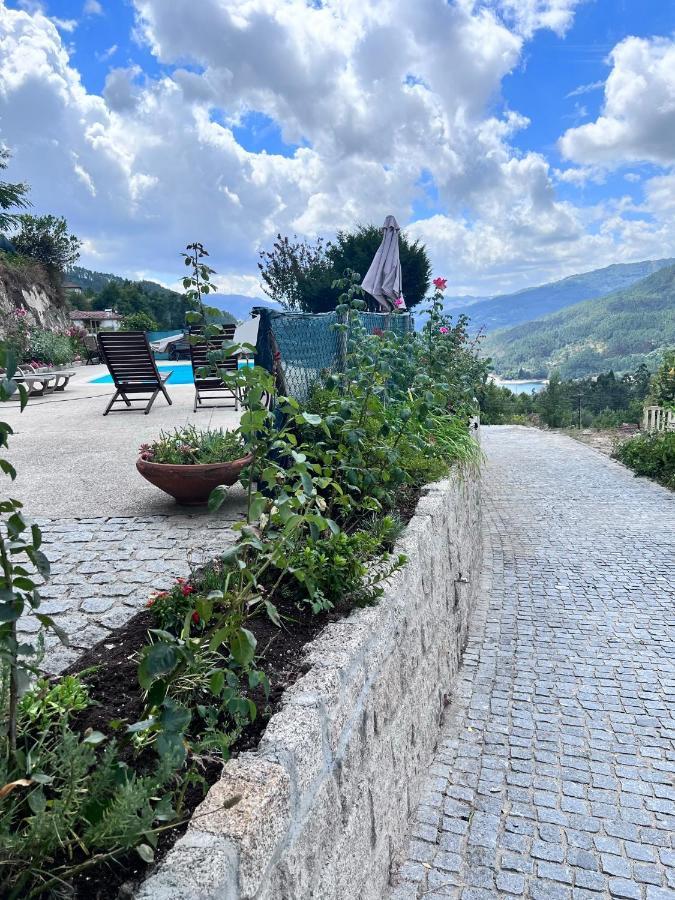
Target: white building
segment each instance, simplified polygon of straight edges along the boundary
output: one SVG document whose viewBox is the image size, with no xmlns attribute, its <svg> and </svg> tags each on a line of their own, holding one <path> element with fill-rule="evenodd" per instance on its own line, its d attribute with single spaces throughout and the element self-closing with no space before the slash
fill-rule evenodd
<svg viewBox="0 0 675 900">
<path fill-rule="evenodd" d="M 83 328 L 89 333 L 96 333 L 101 329 L 120 330 L 122 317 L 111 309 L 107 309 L 100 311 L 72 310 L 70 316 L 72 324 Z"/>
</svg>

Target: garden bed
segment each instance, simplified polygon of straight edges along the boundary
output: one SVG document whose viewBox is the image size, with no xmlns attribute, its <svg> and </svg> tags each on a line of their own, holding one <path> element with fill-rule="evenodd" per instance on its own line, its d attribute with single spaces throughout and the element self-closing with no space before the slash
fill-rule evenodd
<svg viewBox="0 0 675 900">
<path fill-rule="evenodd" d="M 404 845 L 409 810 L 417 803 L 421 782 L 436 743 L 440 718 L 450 696 L 465 639 L 470 610 L 477 592 L 480 561 L 480 491 L 477 477 L 462 478 L 457 471 L 447 480 L 429 488 L 397 547 L 408 555 L 408 565 L 394 576 L 378 606 L 355 611 L 347 618 L 327 625 L 306 649 L 296 671 L 301 677 L 287 689 L 256 750 L 244 753 L 226 763 L 221 776 L 195 814 L 186 832 L 137 894 L 138 899 L 215 897 L 246 898 L 349 897 L 378 900 L 386 889 L 392 856 Z"/>
<path fill-rule="evenodd" d="M 138 690 L 137 670 L 139 653 L 147 641 L 148 630 L 156 625 L 151 611 L 143 611 L 132 618 L 128 623 L 84 653 L 63 675 L 80 674 L 94 704 L 74 717 L 73 726 L 83 732 L 88 728 L 112 735 L 109 723 L 116 720 L 137 721 L 143 713 L 143 697 Z M 338 618 L 337 613 L 303 618 L 290 604 L 287 609 L 279 608 L 282 618 L 293 618 L 292 628 L 279 629 L 264 615 L 249 623 L 261 649 L 260 664 L 264 666 L 270 681 L 270 693 L 266 709 L 262 691 L 254 697 L 262 713 L 256 720 L 248 725 L 233 747 L 233 755 L 256 747 L 271 715 L 279 709 L 282 696 L 308 668 L 304 660 L 303 649 L 328 623 Z M 139 880 L 148 869 L 136 852 L 132 851 L 105 870 L 103 880 L 100 871 L 83 874 L 75 883 L 75 896 L 84 900 L 107 900 L 117 897 L 122 886 Z M 222 760 L 206 759 L 199 765 L 207 789 L 217 781 L 222 769 Z M 186 823 L 168 831 L 160 842 L 157 858 L 161 859 L 187 827 Z M 199 785 L 188 792 L 184 806 L 187 818 L 202 800 L 205 792 Z M 143 758 L 135 762 L 136 769 L 143 766 Z M 151 762 L 153 755 L 149 752 L 147 762 Z"/>
</svg>

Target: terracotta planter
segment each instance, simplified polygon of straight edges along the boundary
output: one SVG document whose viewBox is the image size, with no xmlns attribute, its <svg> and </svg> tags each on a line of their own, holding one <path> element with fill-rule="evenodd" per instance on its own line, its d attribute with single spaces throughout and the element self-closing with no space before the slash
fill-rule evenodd
<svg viewBox="0 0 675 900">
<path fill-rule="evenodd" d="M 181 465 L 154 463 L 141 456 L 136 463 L 137 469 L 144 478 L 154 485 L 175 498 L 177 502 L 183 505 L 199 505 L 206 504 L 213 489 L 220 485 L 231 486 L 238 480 L 242 470 L 252 461 L 252 454 L 243 458 L 229 462 L 210 464 Z"/>
</svg>

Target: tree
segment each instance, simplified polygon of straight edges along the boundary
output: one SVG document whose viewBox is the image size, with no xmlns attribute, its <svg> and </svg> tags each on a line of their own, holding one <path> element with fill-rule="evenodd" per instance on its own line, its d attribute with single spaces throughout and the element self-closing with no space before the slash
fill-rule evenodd
<svg viewBox="0 0 675 900">
<path fill-rule="evenodd" d="M 123 316 L 121 324 L 122 329 L 132 331 L 159 331 L 158 323 L 149 315 L 144 312 L 140 311 Z"/>
<path fill-rule="evenodd" d="M 375 225 L 360 226 L 353 232 L 338 232 L 335 242 L 330 245 L 326 253 L 336 277 L 341 277 L 347 268 L 359 273 L 364 277 L 382 240 L 382 228 Z M 399 252 L 401 265 L 403 293 L 407 307 L 411 309 L 420 303 L 425 297 L 429 289 L 431 276 L 431 265 L 424 246 L 417 241 L 410 242 L 403 231 L 399 234 Z"/>
<path fill-rule="evenodd" d="M 569 411 L 569 406 L 558 370 L 551 373 L 547 387 L 539 396 L 539 406 L 541 413 L 541 417 L 545 424 L 552 428 L 558 428 L 563 426 L 566 416 Z"/>
<path fill-rule="evenodd" d="M 653 377 L 651 393 L 656 403 L 665 406 L 671 406 L 675 405 L 675 348 L 664 352 L 663 362 Z"/>
<path fill-rule="evenodd" d="M 21 231 L 12 239 L 17 253 L 34 259 L 43 264 L 52 275 L 62 273 L 77 262 L 81 243 L 77 237 L 68 233 L 68 227 L 65 218 L 51 215 L 35 216 L 23 214 L 19 218 Z"/>
<path fill-rule="evenodd" d="M 265 293 L 286 308 L 316 313 L 333 310 L 337 306 L 340 289 L 332 287 L 333 282 L 344 275 L 345 270 L 350 269 L 364 277 L 382 240 L 382 229 L 374 225 L 360 226 L 353 232 L 339 231 L 334 242 L 325 242 L 320 237 L 315 243 L 299 240 L 296 235 L 292 240 L 279 234 L 271 251 L 261 250 L 259 265 Z M 415 306 L 425 297 L 430 284 L 431 266 L 424 246 L 416 242 L 410 242 L 402 232 L 399 244 L 404 298 L 409 309 Z"/>
<path fill-rule="evenodd" d="M 26 183 L 12 183 L 0 181 L 0 229 L 4 230 L 18 226 L 20 222 L 20 215 L 16 212 L 6 212 L 6 210 L 26 208 L 31 204 L 26 197 L 30 189 Z M 7 170 L 10 152 L 5 148 L 0 148 L 0 170 Z"/>
<path fill-rule="evenodd" d="M 314 243 L 299 240 L 296 235 L 292 240 L 279 233 L 271 251 L 261 250 L 258 265 L 263 283 L 264 292 L 287 309 L 294 310 L 306 309 L 305 295 L 309 284 L 313 281 L 319 280 L 330 286 L 329 264 L 326 258 L 326 245 L 321 237 Z"/>
</svg>

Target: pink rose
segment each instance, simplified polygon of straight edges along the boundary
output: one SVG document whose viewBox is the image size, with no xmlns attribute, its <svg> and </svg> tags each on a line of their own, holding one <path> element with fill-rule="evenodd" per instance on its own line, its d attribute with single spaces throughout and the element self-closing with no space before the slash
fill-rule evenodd
<svg viewBox="0 0 675 900">
<path fill-rule="evenodd" d="M 439 333 L 444 335 L 449 333 L 449 329 L 447 327 L 443 326 L 442 325 L 439 329 Z"/>
<path fill-rule="evenodd" d="M 447 283 L 447 279 L 438 277 L 432 281 L 437 290 L 442 291 L 446 289 Z"/>
<path fill-rule="evenodd" d="M 401 297 L 395 298 L 394 301 L 394 305 L 396 308 L 400 308 L 404 305 L 404 301 L 402 295 Z"/>
</svg>

